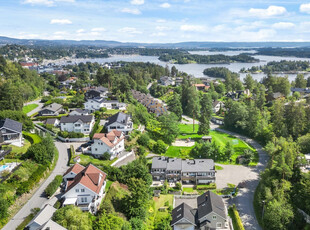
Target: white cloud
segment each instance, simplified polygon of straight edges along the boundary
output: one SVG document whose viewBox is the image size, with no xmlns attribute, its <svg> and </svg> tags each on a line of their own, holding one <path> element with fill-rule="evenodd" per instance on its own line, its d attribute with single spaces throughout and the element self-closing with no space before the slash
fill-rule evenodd
<svg viewBox="0 0 310 230">
<path fill-rule="evenodd" d="M 91 31 L 94 32 L 102 32 L 106 31 L 106 29 L 102 27 L 97 27 L 99 28 L 92 28 Z"/>
<path fill-rule="evenodd" d="M 160 5 L 160 7 L 165 8 L 170 8 L 172 6 L 168 3 L 164 3 Z"/>
<path fill-rule="evenodd" d="M 171 28 L 164 26 L 156 26 L 156 30 L 161 31 L 168 30 Z"/>
<path fill-rule="evenodd" d="M 123 8 L 121 11 L 121 12 L 126 13 L 137 15 L 141 14 L 141 11 L 138 9 Z"/>
<path fill-rule="evenodd" d="M 86 31 L 84 29 L 80 29 L 75 32 L 79 33 L 84 33 Z"/>
<path fill-rule="evenodd" d="M 69 33 L 65 31 L 58 31 L 53 33 L 55 34 L 53 35 L 66 35 Z"/>
<path fill-rule="evenodd" d="M 159 19 L 155 21 L 158 23 L 165 23 L 167 21 L 164 19 Z"/>
<path fill-rule="evenodd" d="M 70 20 L 66 19 L 52 19 L 50 22 L 50 24 L 62 24 L 60 25 L 68 24 L 72 24 L 72 22 Z"/>
<path fill-rule="evenodd" d="M 248 12 L 254 16 L 266 18 L 267 17 L 279 16 L 284 14 L 287 13 L 286 8 L 279 6 L 270 6 L 266 9 L 262 9 L 252 8 Z"/>
<path fill-rule="evenodd" d="M 131 2 L 130 3 L 134 5 L 143 5 L 144 4 L 144 0 L 131 0 Z"/>
<path fill-rule="evenodd" d="M 149 36 L 156 37 L 161 37 L 166 36 L 166 33 L 160 32 L 156 32 L 158 33 L 153 33 Z"/>
<path fill-rule="evenodd" d="M 201 32 L 205 30 L 205 27 L 200 25 L 195 25 L 183 24 L 185 25 L 181 25 L 180 30 L 185 31 L 190 31 Z"/>
<path fill-rule="evenodd" d="M 99 32 L 93 31 L 89 34 L 93 36 L 98 36 L 102 34 Z"/>
<path fill-rule="evenodd" d="M 274 23 L 272 26 L 273 28 L 278 29 L 289 29 L 294 27 L 295 25 L 294 23 L 288 22 L 277 22 L 279 23 Z"/>
<path fill-rule="evenodd" d="M 244 31 L 239 34 L 240 38 L 242 38 L 243 41 L 265 41 L 274 38 L 276 34 L 276 31 L 272 29 L 260 29 L 260 30 L 252 32 L 246 31 Z"/>
<path fill-rule="evenodd" d="M 23 2 L 24 4 L 39 5 L 54 6 L 56 2 L 74 3 L 76 1 L 74 0 L 24 0 Z"/>
<path fill-rule="evenodd" d="M 141 34 L 142 32 L 137 30 L 136 28 L 132 27 L 124 27 L 118 30 L 118 31 L 123 33 L 136 34 Z"/>
<path fill-rule="evenodd" d="M 301 12 L 305 13 L 310 14 L 310 3 L 305 3 L 307 4 L 301 4 L 300 7 L 300 12 Z"/>
<path fill-rule="evenodd" d="M 54 5 L 54 1 L 52 0 L 26 0 L 22 2 L 25 4 L 40 5 L 52 6 Z"/>
</svg>

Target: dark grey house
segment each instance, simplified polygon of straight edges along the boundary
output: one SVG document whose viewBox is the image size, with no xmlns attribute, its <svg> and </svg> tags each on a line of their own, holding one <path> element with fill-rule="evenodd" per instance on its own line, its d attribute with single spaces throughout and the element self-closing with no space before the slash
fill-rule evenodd
<svg viewBox="0 0 310 230">
<path fill-rule="evenodd" d="M 176 158 L 160 157 L 154 157 L 152 161 L 152 165 L 151 172 L 154 181 L 168 180 L 170 182 L 181 182 L 187 184 L 205 184 L 214 183 L 216 178 L 215 173 L 215 167 L 213 159 L 199 159 L 187 160 L 189 159 L 184 160 Z"/>
<path fill-rule="evenodd" d="M 110 132 L 115 129 L 123 132 L 126 134 L 132 131 L 133 129 L 133 123 L 129 114 L 121 113 L 123 112 L 119 112 L 109 117 L 107 123 L 105 124 L 105 128 L 106 126 L 108 132 Z"/>
<path fill-rule="evenodd" d="M 0 120 L 0 143 L 13 144 L 18 146 L 22 146 L 22 123 L 6 118 L 7 119 Z"/>
<path fill-rule="evenodd" d="M 46 106 L 42 108 L 39 112 L 39 116 L 57 116 L 64 111 L 63 108 L 64 107 L 60 104 L 54 103 L 51 104 Z"/>
<path fill-rule="evenodd" d="M 184 229 L 189 230 L 195 230 L 193 229 L 201 230 L 230 229 L 228 220 L 227 215 L 227 210 L 223 201 L 221 197 L 210 191 L 209 191 L 197 197 L 197 207 L 191 207 L 184 203 L 181 204 L 172 210 L 172 218 L 171 225 L 174 230 Z"/>
<path fill-rule="evenodd" d="M 103 87 L 99 86 L 100 87 L 96 87 L 88 88 L 86 92 L 85 93 L 85 99 L 90 99 L 98 97 L 105 97 L 103 98 L 107 97 L 108 92 L 108 88 Z"/>
</svg>

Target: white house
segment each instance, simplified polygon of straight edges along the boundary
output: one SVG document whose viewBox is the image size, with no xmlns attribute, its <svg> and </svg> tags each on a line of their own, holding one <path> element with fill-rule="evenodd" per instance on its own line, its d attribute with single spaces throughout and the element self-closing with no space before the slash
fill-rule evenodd
<svg viewBox="0 0 310 230">
<path fill-rule="evenodd" d="M 95 123 L 95 120 L 93 115 L 74 115 L 70 116 L 71 115 L 64 117 L 61 117 L 60 122 L 61 131 L 74 132 L 86 134 L 89 134 L 91 131 Z"/>
<path fill-rule="evenodd" d="M 20 147 L 21 146 L 23 145 L 22 140 L 22 123 L 7 118 L 3 120 L 0 120 L 0 143 L 3 143 L 12 144 Z"/>
<path fill-rule="evenodd" d="M 66 228 L 65 228 L 53 221 L 51 219 L 54 213 L 57 209 L 56 209 L 52 206 L 50 204 L 46 204 L 43 209 L 40 210 L 37 214 L 29 223 L 26 227 L 25 229 L 32 230 L 47 229 L 48 225 L 54 227 L 49 229 L 66 230 Z"/>
<path fill-rule="evenodd" d="M 213 104 L 213 111 L 214 113 L 218 113 L 221 108 L 223 109 L 225 105 L 222 101 L 214 101 Z"/>
<path fill-rule="evenodd" d="M 73 110 L 68 114 L 71 115 L 89 115 L 89 114 L 88 110 L 83 110 L 79 108 L 78 108 L 74 110 Z"/>
<path fill-rule="evenodd" d="M 67 170 L 68 171 L 64 174 L 65 192 L 62 196 L 64 200 L 63 206 L 70 205 L 75 205 L 79 207 L 84 211 L 89 211 L 93 213 L 96 213 L 104 196 L 105 192 L 106 182 L 106 173 L 105 173 L 96 167 L 91 164 L 85 167 L 77 163 Z"/>
<path fill-rule="evenodd" d="M 125 110 L 127 106 L 126 103 L 122 103 L 116 100 L 107 100 L 104 98 L 89 98 L 84 104 L 85 109 L 91 111 L 89 112 L 94 112 L 100 110 L 100 108 L 114 109 Z"/>
<path fill-rule="evenodd" d="M 123 151 L 124 151 L 124 136 L 123 132 L 115 130 L 112 130 L 112 131 L 106 134 L 102 133 L 98 133 L 94 134 L 93 138 L 94 142 L 91 146 L 91 152 L 94 156 L 98 157 L 102 156 L 105 152 L 107 152 L 111 155 L 110 159 L 117 157 L 117 155 Z"/>
<path fill-rule="evenodd" d="M 109 118 L 108 117 L 108 121 L 105 125 L 106 129 L 107 127 L 108 132 L 110 132 L 115 129 L 123 132 L 126 134 L 129 132 L 131 132 L 133 129 L 133 123 L 131 120 L 131 119 L 130 115 L 123 113 L 120 112 L 113 115 Z"/>
</svg>

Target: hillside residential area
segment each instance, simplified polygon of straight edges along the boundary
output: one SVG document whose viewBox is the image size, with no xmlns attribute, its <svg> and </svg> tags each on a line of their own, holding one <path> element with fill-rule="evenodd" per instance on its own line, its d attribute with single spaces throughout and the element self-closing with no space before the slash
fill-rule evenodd
<svg viewBox="0 0 310 230">
<path fill-rule="evenodd" d="M 117 0 L 113 1 L 85 0 L 14 0 L 0 2 L 0 229 L 7 230 L 226 230 L 310 230 L 310 56 L 309 25 L 310 3 L 299 1 L 257 1 L 147 0 Z"/>
</svg>

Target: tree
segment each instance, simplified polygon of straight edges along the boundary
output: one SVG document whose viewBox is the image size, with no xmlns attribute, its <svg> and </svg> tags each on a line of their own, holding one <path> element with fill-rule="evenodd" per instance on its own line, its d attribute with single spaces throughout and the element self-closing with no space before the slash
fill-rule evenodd
<svg viewBox="0 0 310 230">
<path fill-rule="evenodd" d="M 187 100 L 187 102 L 185 110 L 186 114 L 192 116 L 194 120 L 198 118 L 199 118 L 200 106 L 199 100 L 199 96 L 197 92 L 197 91 L 194 86 L 191 86 L 188 91 Z M 193 132 L 195 131 L 195 127 L 193 123 Z"/>
<path fill-rule="evenodd" d="M 9 205 L 9 201 L 6 199 L 2 197 L 0 199 L 0 219 L 2 220 L 8 217 L 9 216 L 8 211 Z"/>
<path fill-rule="evenodd" d="M 161 130 L 160 131 L 161 135 L 161 139 L 165 141 L 165 143 L 170 144 L 171 144 L 178 135 L 179 133 L 179 124 L 177 116 L 173 113 L 167 114 L 169 113 L 165 113 L 165 114 L 159 117 L 158 120 L 160 122 L 160 126 Z"/>
<path fill-rule="evenodd" d="M 288 131 L 287 126 L 285 120 L 285 111 L 284 102 L 280 100 L 276 100 L 273 105 L 271 111 L 272 109 L 272 114 L 271 118 L 273 127 L 273 130 L 276 136 L 281 137 L 279 136 L 287 137 L 288 135 Z"/>
<path fill-rule="evenodd" d="M 307 86 L 307 79 L 305 79 L 303 74 L 299 74 L 296 76 L 295 83 L 295 87 L 298 88 L 306 88 Z"/>
<path fill-rule="evenodd" d="M 99 216 L 99 217 L 94 223 L 93 229 L 96 230 L 121 230 L 124 223 L 124 222 L 123 218 L 120 217 L 113 214 L 107 214 L 103 213 L 103 214 Z"/>
<path fill-rule="evenodd" d="M 176 67 L 174 66 L 172 66 L 171 69 L 171 77 L 176 77 L 178 73 L 178 71 Z"/>
<path fill-rule="evenodd" d="M 92 228 L 92 223 L 89 217 L 90 214 L 88 212 L 84 212 L 78 207 L 71 205 L 69 205 L 57 210 L 54 214 L 52 218 L 52 220 L 56 222 L 69 230 L 73 230 L 77 229 L 84 230 L 91 230 Z"/>
<path fill-rule="evenodd" d="M 225 146 L 224 150 L 224 154 L 226 159 L 227 160 L 231 159 L 231 157 L 234 153 L 234 149 L 232 143 L 229 141 L 228 141 Z"/>
<path fill-rule="evenodd" d="M 139 144 L 143 146 L 147 146 L 150 140 L 149 136 L 147 136 L 149 135 L 145 133 L 143 134 L 139 137 L 137 141 L 138 143 Z"/>
<path fill-rule="evenodd" d="M 202 99 L 201 101 L 201 105 L 200 120 L 199 118 L 200 123 L 198 131 L 198 134 L 202 134 L 205 135 L 209 134 L 210 125 L 210 121 L 212 116 L 212 100 L 209 94 L 204 94 Z"/>
<path fill-rule="evenodd" d="M 155 144 L 153 148 L 153 152 L 159 154 L 164 154 L 166 151 L 167 146 L 162 140 L 158 140 Z"/>
<path fill-rule="evenodd" d="M 131 228 L 135 230 L 145 230 L 147 229 L 143 221 L 144 220 L 142 220 L 138 218 L 131 218 L 130 220 Z"/>
<path fill-rule="evenodd" d="M 169 109 L 171 112 L 175 113 L 178 118 L 179 121 L 181 121 L 183 112 L 182 105 L 181 103 L 179 94 L 175 93 L 174 93 L 172 98 L 167 102 Z"/>
<path fill-rule="evenodd" d="M 126 196 L 124 203 L 125 203 L 127 208 L 125 210 L 127 217 L 132 218 L 136 217 L 143 221 L 146 217 L 149 200 L 149 188 L 147 184 L 141 179 L 134 178 L 130 178 L 128 183 L 128 187 L 130 192 L 130 194 Z"/>
<path fill-rule="evenodd" d="M 250 90 L 252 93 L 253 88 L 254 89 L 256 81 L 255 83 L 255 81 L 251 75 L 249 74 L 247 74 L 244 80 L 244 82 L 246 86 L 246 88 Z"/>
<path fill-rule="evenodd" d="M 307 134 L 298 138 L 297 142 L 300 147 L 301 152 L 305 154 L 306 154 L 310 153 L 310 133 Z"/>
</svg>

